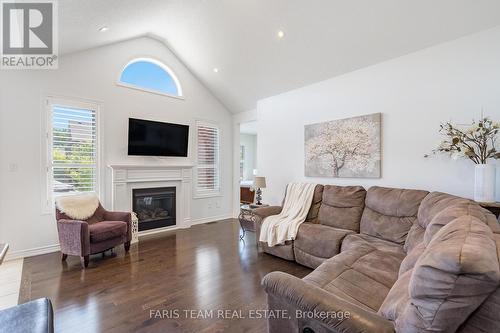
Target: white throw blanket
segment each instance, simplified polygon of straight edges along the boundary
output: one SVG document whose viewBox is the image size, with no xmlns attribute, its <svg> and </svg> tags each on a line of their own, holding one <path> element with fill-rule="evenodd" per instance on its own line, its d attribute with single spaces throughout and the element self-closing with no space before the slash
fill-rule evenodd
<svg viewBox="0 0 500 333">
<path fill-rule="evenodd" d="M 312 203 L 315 188 L 316 184 L 306 183 L 290 183 L 287 187 L 283 208 L 280 214 L 267 217 L 263 222 L 261 229 L 259 240 L 268 244 L 268 246 L 273 246 L 284 243 L 286 241 L 295 239 L 299 227 L 305 220 Z"/>
<path fill-rule="evenodd" d="M 56 205 L 58 209 L 69 217 L 73 219 L 81 220 L 85 220 L 90 217 L 94 214 L 99 205 L 99 199 L 95 193 L 84 193 L 80 194 L 64 196 L 56 198 Z"/>
</svg>

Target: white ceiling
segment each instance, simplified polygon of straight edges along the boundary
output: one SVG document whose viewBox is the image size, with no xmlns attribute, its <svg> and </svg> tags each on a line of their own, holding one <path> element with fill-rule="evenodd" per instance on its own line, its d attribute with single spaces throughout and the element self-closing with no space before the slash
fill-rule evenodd
<svg viewBox="0 0 500 333">
<path fill-rule="evenodd" d="M 69 53 L 147 34 L 160 37 L 231 112 L 240 112 L 255 108 L 257 100 L 287 91 L 453 39 L 489 28 L 500 24 L 500 1 L 494 0 L 232 0 L 60 0 L 60 49 L 62 54 Z M 102 34 L 97 30 L 105 24 L 110 30 Z M 285 31 L 285 37 L 280 39 L 276 36 L 279 30 Z M 218 74 L 213 71 L 214 67 L 220 68 Z"/>
</svg>

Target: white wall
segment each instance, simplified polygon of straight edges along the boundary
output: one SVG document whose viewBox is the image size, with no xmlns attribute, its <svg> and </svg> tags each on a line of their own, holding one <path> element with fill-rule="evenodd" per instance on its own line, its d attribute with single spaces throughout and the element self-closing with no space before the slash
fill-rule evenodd
<svg viewBox="0 0 500 333">
<path fill-rule="evenodd" d="M 254 134 L 245 134 L 241 133 L 240 136 L 240 146 L 244 146 L 244 159 L 243 176 L 244 174 L 243 180 L 253 180 L 254 176 L 253 174 L 253 170 L 256 169 L 257 163 L 257 136 Z"/>
<path fill-rule="evenodd" d="M 42 215 L 41 201 L 42 185 L 45 174 L 42 167 L 44 155 L 41 125 L 44 118 L 43 98 L 48 94 L 89 99 L 102 103 L 101 118 L 104 144 L 103 149 L 104 164 L 145 163 L 149 164 L 187 162 L 194 162 L 194 128 L 191 127 L 190 158 L 147 158 L 127 156 L 127 118 L 132 117 L 194 125 L 196 119 L 208 120 L 220 124 L 222 131 L 222 196 L 208 199 L 193 199 L 191 217 L 193 222 L 230 216 L 232 212 L 232 116 L 162 43 L 149 38 L 140 38 L 61 57 L 59 70 L 25 71 L 0 71 L 0 241 L 11 243 L 11 253 L 58 244 L 56 226 L 53 215 Z M 132 58 L 150 56 L 167 64 L 177 75 L 182 85 L 185 101 L 117 86 L 116 82 L 123 66 Z"/>
<path fill-rule="evenodd" d="M 496 28 L 350 73 L 259 101 L 257 106 L 258 116 L 258 149 L 259 173 L 267 177 L 268 188 L 264 190 L 264 202 L 280 203 L 286 183 L 293 181 L 304 181 L 328 184 L 359 184 L 367 187 L 374 185 L 439 190 L 467 197 L 473 197 L 474 165 L 470 160 L 453 161 L 443 156 L 424 159 L 424 154 L 430 153 L 440 139 L 437 132 L 440 122 L 450 120 L 460 123 L 470 123 L 472 118 L 480 118 L 482 108 L 485 114 L 500 122 L 500 28 Z M 304 173 L 304 125 L 377 112 L 382 112 L 382 177 L 378 179 L 363 179 L 305 178 Z M 497 185 L 497 196 L 500 200 L 500 187 Z M 497 171 L 497 183 L 500 183 L 500 176 Z"/>
</svg>

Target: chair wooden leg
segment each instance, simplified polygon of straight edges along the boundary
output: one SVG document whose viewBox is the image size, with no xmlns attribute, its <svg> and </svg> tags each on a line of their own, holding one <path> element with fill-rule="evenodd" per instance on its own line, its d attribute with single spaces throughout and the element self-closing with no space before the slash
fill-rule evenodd
<svg viewBox="0 0 500 333">
<path fill-rule="evenodd" d="M 129 242 L 125 242 L 124 245 L 125 251 L 128 252 L 130 248 L 130 240 Z"/>
<path fill-rule="evenodd" d="M 62 261 L 66 261 L 67 257 L 67 254 L 62 253 L 62 259 L 61 257 Z"/>
<path fill-rule="evenodd" d="M 82 261 L 84 267 L 87 268 L 89 263 L 89 255 L 84 256 L 82 259 L 83 259 L 83 263 Z"/>
</svg>

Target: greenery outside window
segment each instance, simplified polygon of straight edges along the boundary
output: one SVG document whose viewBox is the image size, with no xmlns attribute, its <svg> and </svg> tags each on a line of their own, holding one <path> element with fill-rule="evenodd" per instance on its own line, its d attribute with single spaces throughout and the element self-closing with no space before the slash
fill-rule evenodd
<svg viewBox="0 0 500 333">
<path fill-rule="evenodd" d="M 53 101 L 48 101 L 47 137 L 48 147 L 47 165 L 48 205 L 56 196 L 87 192 L 99 192 L 99 166 L 98 121 L 96 105 L 66 102 L 60 103 Z"/>
</svg>

